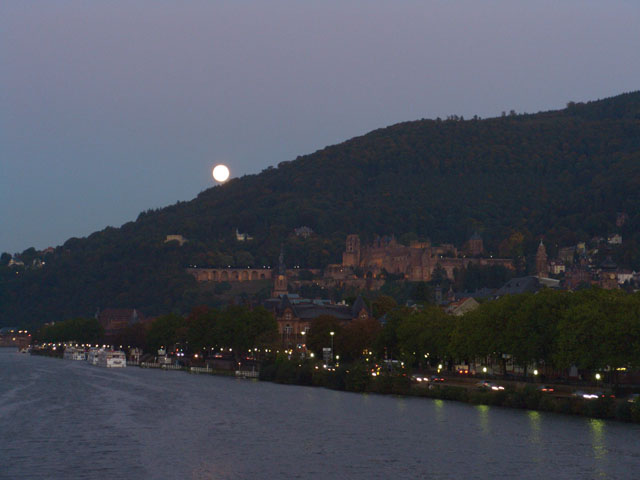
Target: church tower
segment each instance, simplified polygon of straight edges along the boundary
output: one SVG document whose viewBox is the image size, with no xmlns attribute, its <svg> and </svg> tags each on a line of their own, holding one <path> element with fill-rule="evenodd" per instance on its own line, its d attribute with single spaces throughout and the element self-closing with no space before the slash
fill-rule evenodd
<svg viewBox="0 0 640 480">
<path fill-rule="evenodd" d="M 288 292 L 288 285 L 286 273 L 286 267 L 284 263 L 284 257 L 283 248 L 282 246 L 279 258 L 279 262 L 278 271 L 275 277 L 274 282 L 274 287 L 272 297 L 276 298 L 282 295 L 286 295 Z"/>
<path fill-rule="evenodd" d="M 355 267 L 359 266 L 360 260 L 360 240 L 358 235 L 352 234 L 347 236 L 346 243 L 346 250 L 343 254 L 343 260 L 342 265 L 344 266 Z"/>
<path fill-rule="evenodd" d="M 541 238 L 537 251 L 536 256 L 536 272 L 538 277 L 547 277 L 549 270 L 548 266 L 546 250 Z"/>
<path fill-rule="evenodd" d="M 482 254 L 484 250 L 483 241 L 481 237 L 476 230 L 468 241 L 467 246 L 468 253 L 473 256 L 477 256 Z"/>
</svg>

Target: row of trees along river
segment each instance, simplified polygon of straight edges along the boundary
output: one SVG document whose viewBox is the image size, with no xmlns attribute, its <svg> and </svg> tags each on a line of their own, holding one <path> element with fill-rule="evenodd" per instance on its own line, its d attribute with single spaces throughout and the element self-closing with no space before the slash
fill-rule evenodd
<svg viewBox="0 0 640 480">
<path fill-rule="evenodd" d="M 530 366 L 560 371 L 574 365 L 584 370 L 632 369 L 640 367 L 640 293 L 631 294 L 595 288 L 572 292 L 545 289 L 538 293 L 508 296 L 481 304 L 479 308 L 460 317 L 447 316 L 439 307 L 428 305 L 417 311 L 395 305 L 390 297 L 379 297 L 372 302 L 372 309 L 381 319 L 356 320 L 344 325 L 330 315 L 316 318 L 305 340 L 307 348 L 321 358 L 322 348 L 329 346 L 332 331 L 334 350 L 344 364 L 366 359 L 373 361 L 386 357 L 401 360 L 410 368 L 425 368 L 439 364 L 450 365 L 471 362 L 494 365 L 500 371 L 507 357 L 525 370 Z M 261 307 L 251 309 L 245 306 L 232 305 L 222 309 L 213 309 L 205 306 L 194 308 L 186 318 L 173 314 L 160 316 L 151 323 L 132 325 L 115 340 L 115 344 L 140 347 L 153 354 L 160 346 L 180 345 L 190 356 L 197 354 L 200 359 L 223 348 L 231 349 L 239 355 L 249 350 L 260 351 L 262 361 L 281 349 L 276 322 L 272 314 Z M 73 319 L 42 327 L 36 334 L 35 340 L 42 342 L 59 342 L 71 340 L 84 343 L 103 343 L 103 332 L 95 319 Z"/>
</svg>

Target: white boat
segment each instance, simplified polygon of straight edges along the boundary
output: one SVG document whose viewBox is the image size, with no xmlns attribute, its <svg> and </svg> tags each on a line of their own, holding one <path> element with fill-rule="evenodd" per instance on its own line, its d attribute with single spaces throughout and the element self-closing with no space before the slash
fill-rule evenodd
<svg viewBox="0 0 640 480">
<path fill-rule="evenodd" d="M 84 349 L 72 347 L 66 347 L 64 353 L 63 358 L 66 360 L 74 360 L 76 361 L 85 360 L 85 356 Z"/>
<path fill-rule="evenodd" d="M 102 350 L 98 352 L 98 358 L 97 365 L 102 367 L 111 368 L 121 368 L 126 367 L 126 357 L 123 351 Z"/>
<path fill-rule="evenodd" d="M 97 365 L 98 363 L 98 355 L 101 350 L 102 352 L 102 349 L 97 349 L 99 348 L 91 347 L 87 355 L 87 362 L 92 365 Z"/>
</svg>

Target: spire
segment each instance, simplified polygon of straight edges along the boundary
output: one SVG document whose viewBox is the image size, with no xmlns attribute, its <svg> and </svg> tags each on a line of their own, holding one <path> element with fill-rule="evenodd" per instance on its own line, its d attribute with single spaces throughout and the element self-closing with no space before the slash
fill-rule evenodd
<svg viewBox="0 0 640 480">
<path fill-rule="evenodd" d="M 286 266 L 284 262 L 284 247 L 282 243 L 281 246 L 281 251 L 279 257 L 279 274 L 281 275 L 285 275 L 286 273 Z"/>
<path fill-rule="evenodd" d="M 279 263 L 277 275 L 275 275 L 274 282 L 274 287 L 272 295 L 275 299 L 279 296 L 287 294 L 288 290 L 286 271 L 286 267 L 284 263 L 284 248 L 282 244 L 281 251 L 279 257 Z"/>
<path fill-rule="evenodd" d="M 536 257 L 536 272 L 539 277 L 544 277 L 548 275 L 549 269 L 547 259 L 546 249 L 541 238 L 540 243 L 537 250 Z"/>
</svg>

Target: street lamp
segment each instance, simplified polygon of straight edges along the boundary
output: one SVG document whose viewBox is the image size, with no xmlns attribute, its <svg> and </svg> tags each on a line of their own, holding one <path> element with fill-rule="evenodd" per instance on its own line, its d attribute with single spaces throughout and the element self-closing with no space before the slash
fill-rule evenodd
<svg viewBox="0 0 640 480">
<path fill-rule="evenodd" d="M 304 357 L 306 350 L 306 346 L 305 339 L 306 331 L 304 330 L 303 329 L 300 333 L 302 337 L 302 344 L 301 348 L 302 350 L 302 354 Z"/>
<path fill-rule="evenodd" d="M 334 352 L 333 348 L 334 344 L 333 343 L 333 339 L 335 332 L 333 331 L 330 332 L 331 340 L 331 362 L 333 365 Z"/>
</svg>

